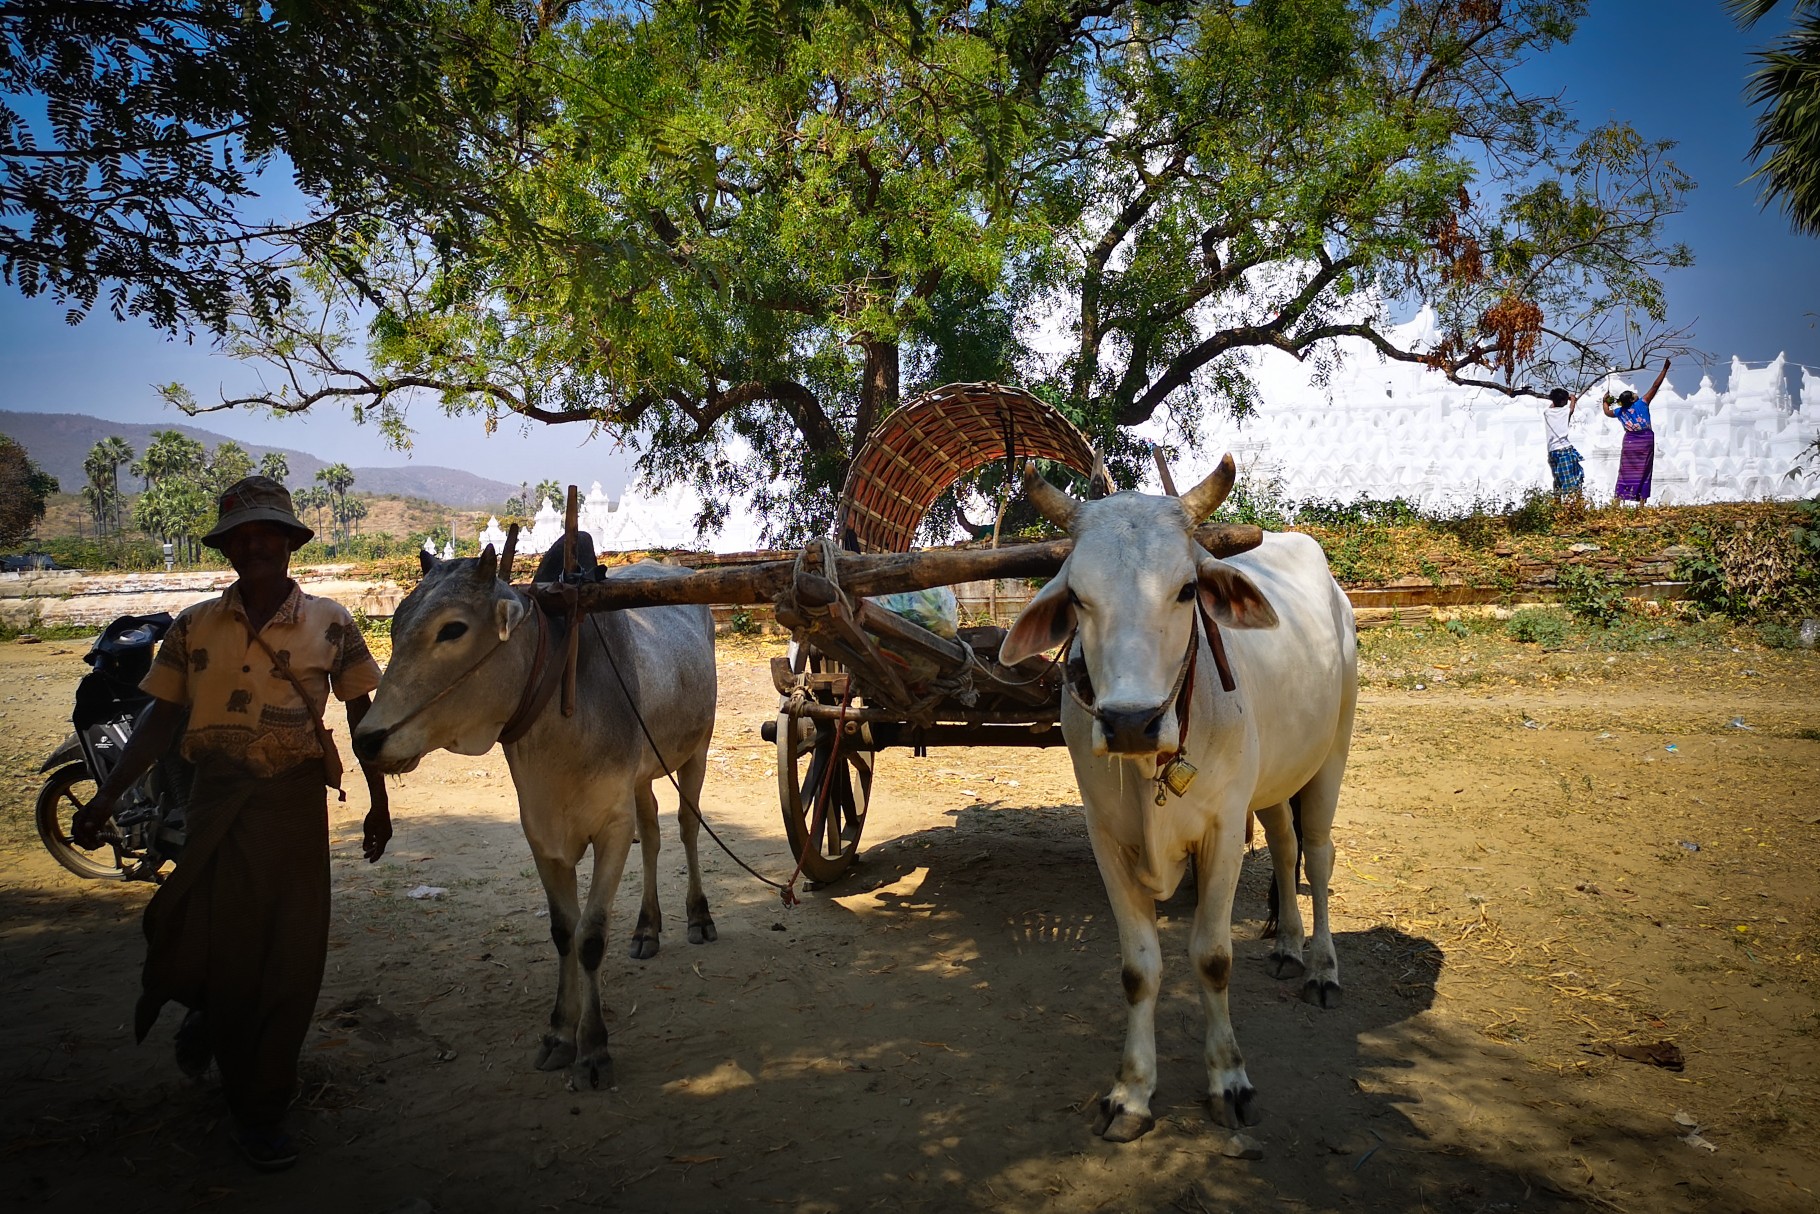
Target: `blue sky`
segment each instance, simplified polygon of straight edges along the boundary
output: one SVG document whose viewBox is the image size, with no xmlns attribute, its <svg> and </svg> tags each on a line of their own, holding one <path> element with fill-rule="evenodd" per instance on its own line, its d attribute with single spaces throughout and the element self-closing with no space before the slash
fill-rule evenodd
<svg viewBox="0 0 1820 1214">
<path fill-rule="evenodd" d="M 1626 120 L 1647 138 L 1676 140 L 1674 158 L 1699 184 L 1669 234 L 1693 247 L 1696 265 L 1666 278 L 1672 322 L 1693 326 L 1695 346 L 1720 360 L 1720 384 L 1731 355 L 1761 363 L 1780 353 L 1820 371 L 1820 240 L 1794 236 L 1781 212 L 1761 209 L 1746 156 L 1753 135 L 1744 90 L 1751 52 L 1784 28 L 1790 4 L 1748 33 L 1735 29 L 1718 0 L 1595 0 L 1573 44 L 1526 67 L 1518 84 L 1532 90 L 1560 91 L 1583 126 Z M 207 345 L 170 340 L 138 321 L 116 322 L 103 312 L 74 327 L 63 324 L 63 308 L 46 296 L 29 300 L 0 284 L 0 408 L 82 413 L 149 424 L 183 419 L 160 401 L 150 385 L 180 380 L 203 401 L 256 386 L 259 369 L 211 353 Z M 411 410 L 418 436 L 411 456 L 389 450 L 374 430 L 357 426 L 340 411 L 283 419 L 244 413 L 214 413 L 195 423 L 245 441 L 296 448 L 359 466 L 415 462 L 463 468 L 510 483 L 552 478 L 585 486 L 598 479 L 611 491 L 623 482 L 630 461 L 607 440 L 588 441 L 582 427 L 509 424 L 487 437 L 478 419 L 444 419 L 427 400 Z M 1681 364 L 1670 376 L 1677 389 L 1696 386 L 1698 368 Z M 265 206 L 281 209 L 277 193 Z"/>
</svg>

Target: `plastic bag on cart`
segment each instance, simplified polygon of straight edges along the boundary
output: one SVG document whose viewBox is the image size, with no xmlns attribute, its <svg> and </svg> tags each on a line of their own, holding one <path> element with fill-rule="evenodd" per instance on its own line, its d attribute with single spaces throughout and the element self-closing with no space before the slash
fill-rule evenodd
<svg viewBox="0 0 1820 1214">
<path fill-rule="evenodd" d="M 946 639 L 955 640 L 958 634 L 958 601 L 951 587 L 942 586 L 933 588 L 872 597 L 868 601 L 890 612 L 914 623 Z"/>
<path fill-rule="evenodd" d="M 951 587 L 940 587 L 871 597 L 868 601 L 945 639 L 957 639 L 959 618 L 958 601 Z M 940 673 L 940 666 L 923 656 L 899 648 L 880 638 L 880 650 L 904 666 L 907 680 L 912 685 L 923 684 Z"/>
</svg>

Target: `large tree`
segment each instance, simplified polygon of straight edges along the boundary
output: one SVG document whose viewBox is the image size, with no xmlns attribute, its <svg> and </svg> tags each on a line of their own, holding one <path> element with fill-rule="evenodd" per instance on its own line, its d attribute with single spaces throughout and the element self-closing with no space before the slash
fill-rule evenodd
<svg viewBox="0 0 1820 1214">
<path fill-rule="evenodd" d="M 464 115 L 498 116 L 504 104 L 497 74 L 462 71 L 469 24 L 510 34 L 510 19 L 490 17 L 493 5 L 462 0 L 176 0 L 0 0 L 0 272 L 27 295 L 49 292 L 77 322 L 103 297 L 114 316 L 140 315 L 167 331 L 201 325 L 220 330 L 236 307 L 262 316 L 291 297 L 279 249 L 323 249 L 362 224 L 403 213 L 433 193 L 444 217 L 460 215 L 456 199 L 479 197 L 452 174 L 467 164 L 456 143 L 484 130 Z M 259 174 L 287 167 L 309 200 L 308 214 L 283 216 L 258 199 L 269 187 Z"/>
<path fill-rule="evenodd" d="M 325 312 L 294 306 L 236 333 L 235 348 L 285 365 L 284 388 L 243 402 L 292 411 L 342 401 L 401 438 L 412 394 L 433 392 L 449 412 L 603 427 L 635 448 L 647 483 L 695 483 L 711 526 L 739 493 L 750 493 L 774 540 L 791 541 L 824 525 L 853 450 L 909 389 L 953 378 L 1033 379 L 1117 455 L 1126 429 L 1166 411 L 1189 434 L 1201 409 L 1250 407 L 1247 352 L 1269 348 L 1322 360 L 1349 346 L 1513 394 L 1582 381 L 1673 348 L 1658 273 L 1689 260 L 1660 230 L 1689 185 L 1657 145 L 1620 126 L 1578 132 L 1554 99 L 1515 92 L 1512 70 L 1570 36 L 1580 0 L 1032 0 L 997 6 L 756 3 L 736 26 L 719 6 L 665 1 L 644 9 L 583 10 L 493 54 L 486 69 L 514 75 L 523 130 L 512 172 L 466 171 L 500 193 L 464 241 L 399 227 L 309 271 Z M 1436 333 L 1400 344 L 1389 318 L 1417 302 L 1436 309 Z"/>
<path fill-rule="evenodd" d="M 0 547 L 12 547 L 30 536 L 44 515 L 46 498 L 59 490 L 58 480 L 43 471 L 29 458 L 26 449 L 9 436 L 0 435 Z"/>
</svg>

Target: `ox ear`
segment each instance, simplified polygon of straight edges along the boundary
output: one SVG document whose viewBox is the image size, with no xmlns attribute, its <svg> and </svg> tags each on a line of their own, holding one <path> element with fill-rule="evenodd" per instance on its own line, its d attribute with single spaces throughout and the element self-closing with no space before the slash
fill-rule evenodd
<svg viewBox="0 0 1820 1214">
<path fill-rule="evenodd" d="M 1063 642 L 1075 628 L 1075 612 L 1068 594 L 1065 570 L 1049 582 L 1020 613 L 1001 645 L 999 660 L 1004 666 L 1013 666 L 1026 658 L 1044 653 Z"/>
<path fill-rule="evenodd" d="M 427 549 L 420 549 L 418 553 L 420 562 L 421 573 L 427 574 L 438 562 L 437 558 Z"/>
<path fill-rule="evenodd" d="M 482 582 L 489 583 L 497 579 L 497 555 L 492 544 L 488 543 L 483 549 L 478 559 L 477 568 L 477 575 Z"/>
<path fill-rule="evenodd" d="M 508 640 L 515 629 L 528 615 L 525 605 L 516 595 L 508 595 L 495 600 L 495 608 L 498 639 L 502 642 Z"/>
<path fill-rule="evenodd" d="M 1279 621 L 1275 610 L 1254 583 L 1235 567 L 1213 556 L 1203 556 L 1197 564 L 1198 593 L 1201 603 L 1210 616 L 1219 623 L 1238 628 L 1268 629 L 1276 627 Z"/>
</svg>

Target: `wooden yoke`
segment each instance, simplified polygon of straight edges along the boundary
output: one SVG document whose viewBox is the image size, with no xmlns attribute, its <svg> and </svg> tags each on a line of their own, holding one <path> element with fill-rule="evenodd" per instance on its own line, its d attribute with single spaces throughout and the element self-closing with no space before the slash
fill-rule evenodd
<svg viewBox="0 0 1820 1214">
<path fill-rule="evenodd" d="M 575 710 L 580 615 L 584 608 L 578 598 L 578 586 L 571 580 L 577 572 L 576 535 L 578 524 L 578 487 L 572 483 L 568 488 L 566 504 L 563 561 L 563 581 L 560 588 L 560 598 L 568 617 L 568 630 L 562 686 L 562 715 L 571 718 Z"/>
<path fill-rule="evenodd" d="M 838 553 L 838 584 L 849 596 L 860 598 L 996 578 L 1053 578 L 1073 548 L 1072 537 L 989 549 L 943 549 L 904 553 L 874 554 Z M 611 579 L 574 586 L 534 585 L 525 589 L 548 610 L 567 610 L 571 602 L 583 612 L 678 604 L 768 604 L 793 585 L 798 561 L 790 559 L 692 571 L 688 576 L 642 577 L 622 574 Z M 1263 532 L 1255 525 L 1205 523 L 1195 529 L 1195 539 L 1211 554 L 1224 557 L 1255 548 L 1262 542 Z M 804 556 L 805 569 L 820 569 L 821 554 L 813 548 Z"/>
</svg>

